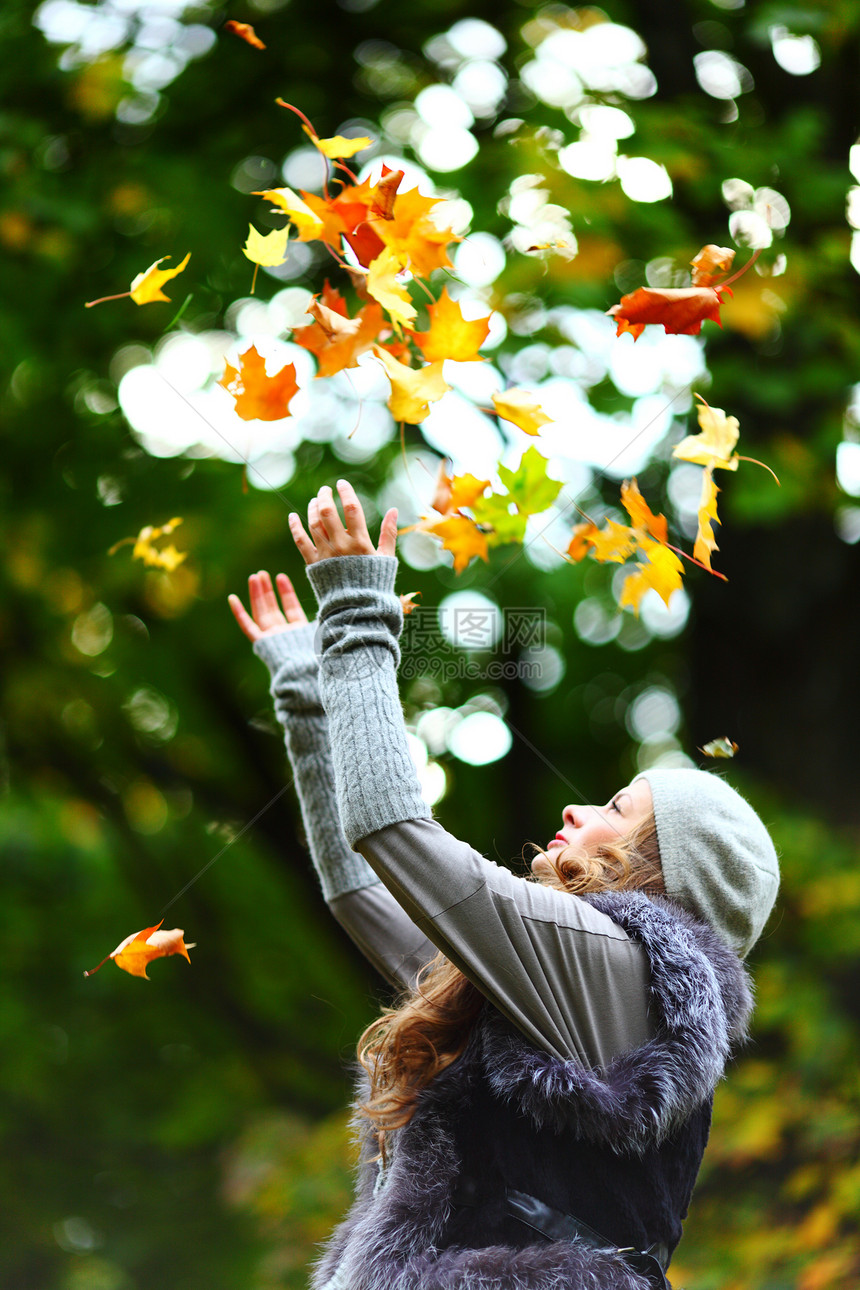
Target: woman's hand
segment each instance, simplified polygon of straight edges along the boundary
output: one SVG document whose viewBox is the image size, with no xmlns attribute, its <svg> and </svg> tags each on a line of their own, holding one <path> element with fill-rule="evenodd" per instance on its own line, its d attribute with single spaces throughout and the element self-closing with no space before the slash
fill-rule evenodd
<svg viewBox="0 0 860 1290">
<path fill-rule="evenodd" d="M 228 596 L 228 603 L 241 630 L 250 641 L 255 642 L 263 636 L 297 627 L 306 623 L 307 618 L 300 604 L 290 579 L 284 574 L 278 574 L 276 580 L 283 612 L 278 604 L 270 576 L 265 570 L 250 576 L 248 581 L 251 616 L 247 613 L 239 597 L 233 594 Z"/>
<path fill-rule="evenodd" d="M 344 480 L 338 480 L 337 487 L 345 518 L 345 524 L 341 519 L 330 486 L 324 486 L 309 504 L 308 513 L 309 538 L 297 513 L 291 513 L 289 520 L 291 534 L 306 565 L 337 556 L 362 555 L 382 555 L 391 556 L 395 555 L 397 513 L 396 509 L 389 509 L 381 523 L 378 547 L 374 547 L 368 531 L 363 509 L 351 484 Z"/>
</svg>

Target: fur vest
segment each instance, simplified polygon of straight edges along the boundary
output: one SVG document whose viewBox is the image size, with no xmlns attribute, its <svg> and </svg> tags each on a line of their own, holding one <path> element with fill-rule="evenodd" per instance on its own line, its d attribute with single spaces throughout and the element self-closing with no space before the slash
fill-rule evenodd
<svg viewBox="0 0 860 1290">
<path fill-rule="evenodd" d="M 586 898 L 642 944 L 650 961 L 654 1038 L 598 1071 L 538 1049 L 487 1003 L 460 1058 L 423 1090 L 410 1122 L 391 1136 L 385 1170 L 378 1165 L 375 1135 L 364 1118 L 356 1122 L 362 1140 L 356 1202 L 333 1236 L 311 1280 L 314 1290 L 589 1290 L 647 1290 L 648 1282 L 617 1257 L 578 1241 L 549 1239 L 493 1208 L 505 1185 L 536 1196 L 545 1204 L 585 1220 L 619 1247 L 660 1241 L 674 1250 L 707 1137 L 711 1100 L 733 1044 L 744 1036 L 752 997 L 742 963 L 709 928 L 667 900 L 624 891 Z M 479 1208 L 463 1207 L 462 1178 L 477 1171 L 484 1196 Z"/>
</svg>

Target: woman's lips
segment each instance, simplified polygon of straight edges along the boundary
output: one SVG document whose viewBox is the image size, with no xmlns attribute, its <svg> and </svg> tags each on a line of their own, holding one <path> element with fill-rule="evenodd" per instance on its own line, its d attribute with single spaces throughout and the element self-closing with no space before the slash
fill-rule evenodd
<svg viewBox="0 0 860 1290">
<path fill-rule="evenodd" d="M 548 845 L 548 849 L 557 843 L 565 846 L 569 845 L 567 838 L 562 833 L 557 833 L 555 837 Z"/>
</svg>

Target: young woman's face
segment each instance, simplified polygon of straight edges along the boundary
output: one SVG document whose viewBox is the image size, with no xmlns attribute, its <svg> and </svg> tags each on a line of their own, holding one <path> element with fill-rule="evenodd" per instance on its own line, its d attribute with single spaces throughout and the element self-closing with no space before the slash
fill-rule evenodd
<svg viewBox="0 0 860 1290">
<path fill-rule="evenodd" d="M 653 809 L 652 794 L 647 780 L 640 778 L 614 795 L 605 806 L 583 805 L 568 805 L 562 811 L 563 825 L 553 840 L 548 843 L 546 850 L 557 860 L 567 846 L 573 846 L 592 855 L 602 844 L 618 841 L 645 820 Z M 531 870 L 536 876 L 553 874 L 553 868 L 546 856 L 540 853 L 531 861 Z"/>
</svg>

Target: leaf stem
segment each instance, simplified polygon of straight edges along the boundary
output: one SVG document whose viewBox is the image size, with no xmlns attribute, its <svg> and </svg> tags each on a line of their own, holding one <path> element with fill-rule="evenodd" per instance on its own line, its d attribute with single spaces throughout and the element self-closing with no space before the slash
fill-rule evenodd
<svg viewBox="0 0 860 1290">
<path fill-rule="evenodd" d="M 710 568 L 701 561 L 690 555 L 681 549 L 667 542 L 663 545 L 676 554 L 687 560 L 691 563 L 703 569 L 719 579 L 728 582 L 727 576 L 712 568 Z"/>
<path fill-rule="evenodd" d="M 109 954 L 93 969 L 82 972 L 85 978 L 93 975 L 113 956 Z"/>
<path fill-rule="evenodd" d="M 745 456 L 737 455 L 737 460 L 759 465 L 771 474 L 778 486 L 781 486 L 780 480 L 773 470 L 767 465 L 757 459 Z"/>
<path fill-rule="evenodd" d="M 131 291 L 126 291 L 126 292 L 106 296 L 85 303 L 84 307 L 89 308 L 102 303 L 129 297 L 131 296 Z"/>
<path fill-rule="evenodd" d="M 716 284 L 721 290 L 740 278 L 754 264 L 761 254 L 762 248 L 760 247 L 755 249 L 754 253 L 744 266 L 723 282 Z"/>
</svg>

